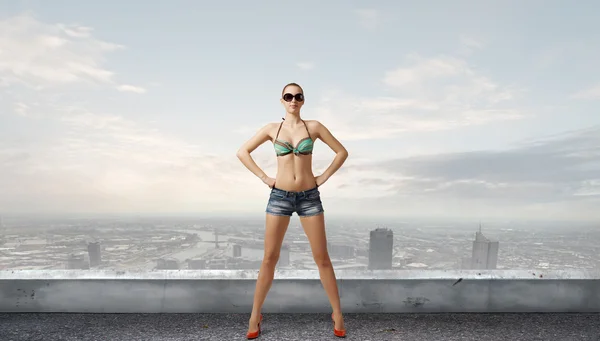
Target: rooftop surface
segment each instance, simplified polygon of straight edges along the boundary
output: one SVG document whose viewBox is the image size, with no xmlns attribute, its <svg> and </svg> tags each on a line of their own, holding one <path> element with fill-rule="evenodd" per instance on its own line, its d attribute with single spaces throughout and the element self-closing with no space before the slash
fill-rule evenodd
<svg viewBox="0 0 600 341">
<path fill-rule="evenodd" d="M 564 313 L 553 313 L 541 314 L 523 313 L 491 314 L 478 313 L 474 314 L 345 314 L 345 322 L 348 335 L 344 340 L 402 340 L 419 341 L 458 340 L 462 341 L 475 340 L 479 341 L 496 340 L 509 341 L 558 340 L 600 340 L 600 314 Z M 97 340 L 126 341 L 225 340 L 244 340 L 249 314 L 123 314 L 1 313 L 0 318 L 0 341 L 33 340 Z M 272 314 L 264 313 L 263 334 L 256 340 L 341 340 L 333 335 L 333 326 L 329 314 Z"/>
</svg>

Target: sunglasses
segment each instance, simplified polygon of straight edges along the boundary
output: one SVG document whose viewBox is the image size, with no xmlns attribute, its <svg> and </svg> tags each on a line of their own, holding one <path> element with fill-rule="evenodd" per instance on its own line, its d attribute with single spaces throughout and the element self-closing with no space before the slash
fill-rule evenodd
<svg viewBox="0 0 600 341">
<path fill-rule="evenodd" d="M 291 102 L 295 97 L 296 101 L 300 102 L 304 101 L 304 95 L 301 93 L 295 94 L 297 95 L 293 95 L 290 93 L 285 93 L 283 96 L 284 101 L 289 102 Z"/>
</svg>

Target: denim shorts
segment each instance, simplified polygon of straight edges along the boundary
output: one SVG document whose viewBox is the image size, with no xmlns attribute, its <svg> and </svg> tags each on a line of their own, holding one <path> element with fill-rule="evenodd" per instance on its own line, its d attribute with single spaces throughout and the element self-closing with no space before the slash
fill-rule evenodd
<svg viewBox="0 0 600 341">
<path fill-rule="evenodd" d="M 323 206 L 320 197 L 320 193 L 317 187 L 308 190 L 296 192 L 282 190 L 277 188 L 272 188 L 269 198 L 266 210 L 267 214 L 282 216 L 291 216 L 295 211 L 299 217 L 315 216 L 324 212 Z"/>
</svg>

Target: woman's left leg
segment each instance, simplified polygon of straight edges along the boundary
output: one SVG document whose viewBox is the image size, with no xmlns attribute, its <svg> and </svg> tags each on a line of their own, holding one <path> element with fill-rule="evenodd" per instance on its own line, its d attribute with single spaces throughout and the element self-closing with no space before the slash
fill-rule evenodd
<svg viewBox="0 0 600 341">
<path fill-rule="evenodd" d="M 325 290 L 333 310 L 333 316 L 335 323 L 335 328 L 339 330 L 344 330 L 344 323 L 341 310 L 341 306 L 335 274 L 327 249 L 327 243 L 325 230 L 324 213 L 306 217 L 300 217 L 301 223 L 309 241 L 315 262 L 319 269 L 320 279 Z"/>
</svg>

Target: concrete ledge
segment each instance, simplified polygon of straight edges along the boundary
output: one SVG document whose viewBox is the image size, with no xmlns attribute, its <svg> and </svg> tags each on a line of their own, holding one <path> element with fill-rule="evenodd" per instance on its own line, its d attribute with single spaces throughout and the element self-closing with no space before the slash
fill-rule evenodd
<svg viewBox="0 0 600 341">
<path fill-rule="evenodd" d="M 488 270 L 391 270 L 358 271 L 338 270 L 336 274 L 344 312 L 365 313 L 506 312 L 600 312 L 600 271 Z M 38 271 L 26 270 L 0 271 L 0 312 L 72 312 L 95 313 L 250 313 L 258 271 L 250 270 L 168 270 L 145 272 L 62 270 Z M 274 282 L 263 307 L 264 313 L 283 312 L 319 313 L 332 311 L 319 279 L 318 271 L 306 270 L 276 271 Z"/>
</svg>

